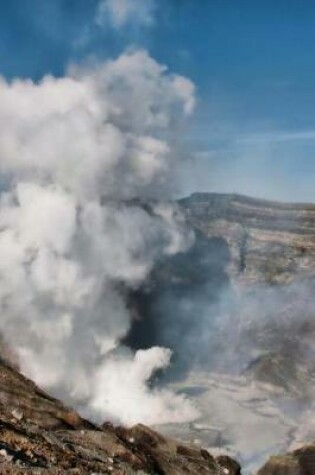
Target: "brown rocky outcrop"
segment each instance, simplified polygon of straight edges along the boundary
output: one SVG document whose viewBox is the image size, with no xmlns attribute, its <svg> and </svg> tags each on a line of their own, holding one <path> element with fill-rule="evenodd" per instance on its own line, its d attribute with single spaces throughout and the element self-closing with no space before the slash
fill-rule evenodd
<svg viewBox="0 0 315 475">
<path fill-rule="evenodd" d="M 36 474 L 59 475 L 66 474 L 87 475 L 105 474 L 130 475 L 161 474 L 178 475 L 184 474 L 199 475 L 239 474 L 239 465 L 228 458 L 215 459 L 208 452 L 197 447 L 183 444 L 162 436 L 141 424 L 129 429 L 115 427 L 109 423 L 99 427 L 86 420 L 74 411 L 66 407 L 60 402 L 39 389 L 35 384 L 2 360 L 0 364 L 0 475 Z"/>
<path fill-rule="evenodd" d="M 258 471 L 257 475 L 311 475 L 315 474 L 315 444 L 313 445 L 309 445 L 295 451 L 289 454 L 276 456 L 271 457 L 269 461 Z"/>
</svg>

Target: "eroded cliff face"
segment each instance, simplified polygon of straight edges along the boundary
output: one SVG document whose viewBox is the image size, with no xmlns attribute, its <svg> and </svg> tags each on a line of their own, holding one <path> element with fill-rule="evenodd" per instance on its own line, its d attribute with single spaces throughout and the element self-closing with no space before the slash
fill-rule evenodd
<svg viewBox="0 0 315 475">
<path fill-rule="evenodd" d="M 272 384 L 297 394 L 302 398 L 310 397 L 305 380 L 313 383 L 314 363 L 312 342 L 315 336 L 315 304 L 313 294 L 315 283 L 315 205 L 279 203 L 233 195 L 207 194 L 196 194 L 180 202 L 189 224 L 211 243 L 216 239 L 221 239 L 227 244 L 228 252 L 225 268 L 230 284 L 234 291 L 232 302 L 233 319 L 240 337 L 239 344 L 238 353 L 242 352 L 242 343 L 255 354 L 255 347 L 258 353 L 243 371 L 248 377 Z M 223 300 L 230 297 L 223 292 Z"/>
<path fill-rule="evenodd" d="M 222 237 L 228 243 L 231 254 L 230 272 L 233 277 L 245 279 L 246 283 L 261 282 L 276 283 L 289 282 L 300 277 L 314 276 L 315 272 L 315 205 L 307 204 L 288 204 L 250 198 L 237 195 L 231 195 L 204 193 L 196 193 L 190 197 L 179 201 L 189 223 L 208 237 Z"/>
<path fill-rule="evenodd" d="M 315 206 L 299 204 L 283 204 L 232 195 L 225 195 L 204 193 L 194 195 L 178 202 L 189 225 L 195 232 L 195 241 L 192 247 L 186 252 L 160 262 L 145 285 L 131 296 L 131 306 L 135 315 L 133 327 L 128 337 L 128 343 L 137 348 L 157 344 L 171 347 L 184 365 L 191 366 L 192 358 L 196 361 L 210 363 L 221 371 L 225 366 L 245 373 L 250 378 L 257 367 L 256 376 L 259 380 L 273 383 L 303 393 L 305 388 L 302 383 L 304 370 L 300 371 L 300 363 L 308 362 L 307 378 L 313 370 L 313 358 L 306 357 L 306 352 L 312 352 L 311 336 L 315 334 L 315 308 L 313 294 L 315 282 Z M 296 379 L 293 385 L 287 379 Z"/>
<path fill-rule="evenodd" d="M 196 194 L 180 202 L 188 221 L 194 229 L 211 242 L 215 239 L 221 239 L 227 244 L 229 256 L 226 261 L 225 270 L 229 278 L 229 282 L 238 298 L 232 298 L 234 320 L 243 336 L 242 343 L 247 342 L 252 349 L 257 348 L 257 356 L 245 370 L 249 376 L 254 372 L 258 379 L 267 382 L 275 382 L 283 387 L 305 394 L 304 378 L 310 379 L 314 368 L 314 360 L 311 356 L 312 348 L 311 340 L 315 333 L 315 305 L 313 295 L 315 283 L 315 206 L 308 204 L 285 204 L 233 195 L 207 194 Z M 308 367 L 305 374 L 299 369 L 307 361 Z M 294 388 L 290 384 L 295 379 Z M 228 298 L 223 292 L 223 299 Z"/>
</svg>

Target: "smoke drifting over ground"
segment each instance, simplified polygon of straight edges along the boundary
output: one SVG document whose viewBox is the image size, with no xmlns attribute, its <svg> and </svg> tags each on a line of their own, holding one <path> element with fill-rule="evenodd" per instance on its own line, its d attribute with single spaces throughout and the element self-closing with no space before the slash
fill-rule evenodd
<svg viewBox="0 0 315 475">
<path fill-rule="evenodd" d="M 67 77 L 58 79 L 46 76 L 40 83 L 18 80 L 10 83 L 0 80 L 0 170 L 5 188 L 1 195 L 0 218 L 0 330 L 19 355 L 23 371 L 57 395 L 67 397 L 91 417 L 101 420 L 111 418 L 127 424 L 142 421 L 149 423 L 189 420 L 195 416 L 195 411 L 187 400 L 166 390 L 149 389 L 147 383 L 156 370 L 166 368 L 172 354 L 167 349 L 156 347 L 133 353 L 119 343 L 130 329 L 131 316 L 126 304 L 125 295 L 128 289 L 136 289 L 146 279 L 156 260 L 166 255 L 172 255 L 189 247 L 192 237 L 185 229 L 182 218 L 175 208 L 168 204 L 156 204 L 161 198 L 168 199 L 172 175 L 177 159 L 171 145 L 162 139 L 166 131 L 192 112 L 194 105 L 194 88 L 192 83 L 183 77 L 172 75 L 143 51 L 127 53 L 94 69 L 72 68 Z M 152 202 L 149 210 L 142 204 L 148 201 Z"/>
<path fill-rule="evenodd" d="M 194 243 L 187 252 L 170 257 L 159 263 L 144 287 L 133 294 L 131 300 L 137 314 L 147 316 L 134 322 L 127 341 L 134 348 L 156 345 L 169 346 L 174 352 L 173 364 L 165 377 L 178 390 L 192 396 L 202 416 L 190 424 L 170 425 L 161 429 L 170 435 L 190 441 L 195 440 L 201 445 L 209 448 L 212 453 L 229 453 L 242 462 L 243 471 L 247 474 L 255 473 L 270 455 L 295 449 L 301 445 L 314 440 L 315 426 L 313 417 L 315 388 L 314 373 L 315 368 L 314 347 L 314 278 L 304 273 L 299 277 L 291 261 L 277 250 L 278 259 L 288 259 L 292 271 L 289 282 L 282 275 L 279 284 L 259 280 L 258 264 L 256 270 L 257 282 L 243 281 L 245 275 L 232 273 L 230 247 L 222 237 L 209 237 L 197 232 Z M 279 272 L 279 262 L 273 257 L 273 272 Z M 210 221 L 201 221 L 207 226 L 211 227 Z"/>
<path fill-rule="evenodd" d="M 258 361 L 260 357 L 277 355 L 286 360 L 286 365 L 292 367 L 301 363 L 310 368 L 314 365 L 314 350 L 312 342 L 314 326 L 313 278 L 295 276 L 291 283 L 271 284 L 266 281 L 241 283 L 242 273 L 232 278 L 229 269 L 231 256 L 228 244 L 221 236 L 208 238 L 203 234 L 196 231 L 194 244 L 186 251 L 161 260 L 144 286 L 132 294 L 131 300 L 137 314 L 146 316 L 146 318 L 136 320 L 127 339 L 128 343 L 135 348 L 154 345 L 164 345 L 171 348 L 174 352 L 173 376 L 196 370 L 214 371 L 232 375 L 241 375 L 254 362 Z M 290 386 L 289 378 L 294 379 L 294 371 L 290 374 L 284 374 L 281 386 Z M 266 368 L 266 377 L 273 378 L 272 370 L 269 375 Z"/>
</svg>

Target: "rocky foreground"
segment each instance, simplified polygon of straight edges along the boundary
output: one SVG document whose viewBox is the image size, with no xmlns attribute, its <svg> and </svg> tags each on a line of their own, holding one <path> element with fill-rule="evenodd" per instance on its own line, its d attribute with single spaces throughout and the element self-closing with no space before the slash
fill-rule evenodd
<svg viewBox="0 0 315 475">
<path fill-rule="evenodd" d="M 212 475 L 241 475 L 239 463 L 227 456 L 213 457 L 208 451 L 192 445 L 187 445 L 162 435 L 141 424 L 128 429 L 106 423 L 101 427 L 93 424 L 79 416 L 76 412 L 66 407 L 59 401 L 51 397 L 22 375 L 6 361 L 7 353 L 2 342 L 0 346 L 2 354 L 0 362 L 0 475 L 35 474 L 60 475 L 64 474 L 91 475 L 109 474 L 130 475 L 136 474 L 141 475 L 150 474 L 163 475 L 199 474 Z M 306 446 L 287 455 L 272 457 L 256 475 L 315 475 L 315 445 Z"/>
<path fill-rule="evenodd" d="M 82 418 L 74 411 L 65 407 L 62 403 L 40 390 L 34 383 L 27 379 L 2 359 L 0 365 L 0 475 L 39 474 L 55 475 L 70 474 L 84 475 L 109 474 L 133 475 L 158 474 L 180 475 L 182 474 L 237 475 L 241 474 L 239 463 L 226 456 L 214 457 L 207 451 L 196 447 L 183 444 L 163 436 L 143 425 L 137 425 L 130 429 L 126 429 L 108 424 L 98 427 Z M 315 445 L 311 445 L 283 456 L 274 456 L 256 475 L 313 475 L 315 471 Z"/>
<path fill-rule="evenodd" d="M 228 457 L 213 458 L 206 450 L 183 444 L 167 438 L 142 425 L 138 425 L 128 429 L 107 424 L 99 427 L 82 418 L 74 411 L 65 407 L 61 402 L 51 397 L 22 375 L 6 361 L 2 354 L 0 365 L 0 475 L 39 474 L 55 475 L 68 474 L 86 475 L 107 474 L 127 475 L 164 474 L 176 475 L 185 474 L 204 474 L 214 475 L 225 474 L 236 475 L 241 472 L 238 463 Z M 2 343 L 2 353 L 6 353 Z"/>
<path fill-rule="evenodd" d="M 311 475 L 315 474 L 315 444 L 304 447 L 286 455 L 272 457 L 261 470 L 260 469 L 257 475 Z"/>
</svg>

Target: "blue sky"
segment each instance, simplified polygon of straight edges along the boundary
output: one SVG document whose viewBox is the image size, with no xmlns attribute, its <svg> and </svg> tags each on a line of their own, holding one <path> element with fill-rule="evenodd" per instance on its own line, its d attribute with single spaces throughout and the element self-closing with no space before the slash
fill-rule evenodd
<svg viewBox="0 0 315 475">
<path fill-rule="evenodd" d="M 168 65 L 171 70 L 190 77 L 197 85 L 198 103 L 195 115 L 182 142 L 185 148 L 193 153 L 193 157 L 183 168 L 183 192 L 188 193 L 196 190 L 240 192 L 270 198 L 315 202 L 315 111 L 315 2 L 303 0 L 252 1 L 238 0 L 135 0 L 150 3 L 150 9 L 142 19 L 136 17 L 117 25 L 105 10 L 100 18 L 100 0 L 0 0 L 0 73 L 7 78 L 26 77 L 38 80 L 46 74 L 63 75 L 70 62 L 103 60 L 117 55 L 131 45 L 144 47 L 159 61 Z"/>
</svg>

